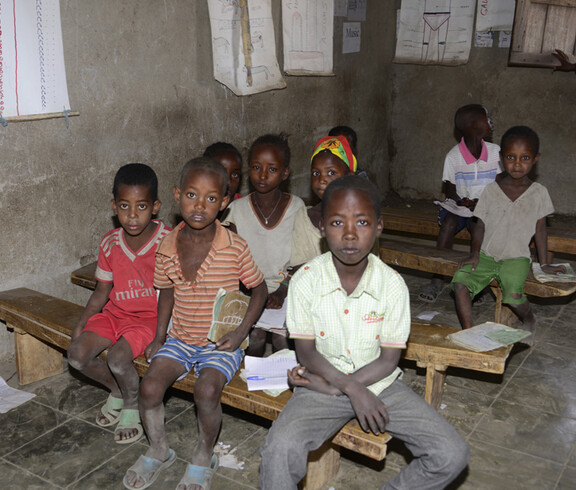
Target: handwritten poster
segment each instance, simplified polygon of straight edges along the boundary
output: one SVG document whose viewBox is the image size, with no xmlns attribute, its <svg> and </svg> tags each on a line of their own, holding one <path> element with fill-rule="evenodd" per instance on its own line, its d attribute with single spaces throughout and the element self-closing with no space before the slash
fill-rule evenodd
<svg viewBox="0 0 576 490">
<path fill-rule="evenodd" d="M 70 109 L 66 80 L 62 38 L 59 0 L 0 0 L 0 112 L 3 117 L 61 112 Z"/>
<path fill-rule="evenodd" d="M 284 51 L 284 71 L 291 75 L 333 75 L 333 30 L 334 4 L 332 0 L 319 2 L 315 0 L 282 0 L 283 37 Z"/>
<path fill-rule="evenodd" d="M 395 57 L 394 62 L 403 63 L 453 65 L 460 65 L 468 61 L 471 46 L 476 0 L 402 0 Z"/>
<path fill-rule="evenodd" d="M 511 31 L 514 22 L 515 0 L 477 0 L 477 4 L 476 31 Z"/>
<path fill-rule="evenodd" d="M 214 78 L 229 88 L 236 95 L 243 96 L 286 87 L 286 83 L 282 77 L 276 57 L 276 47 L 270 0 L 208 0 L 212 37 L 213 66 Z"/>
</svg>

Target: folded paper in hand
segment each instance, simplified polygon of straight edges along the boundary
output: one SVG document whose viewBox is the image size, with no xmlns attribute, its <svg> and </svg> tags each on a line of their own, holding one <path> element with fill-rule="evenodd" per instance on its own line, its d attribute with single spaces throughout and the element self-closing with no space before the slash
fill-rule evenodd
<svg viewBox="0 0 576 490">
<path fill-rule="evenodd" d="M 250 297 L 238 291 L 227 291 L 221 288 L 217 293 L 213 308 L 213 315 L 212 324 L 208 336 L 208 340 L 215 342 L 219 340 L 226 334 L 236 329 L 245 317 L 250 299 Z M 248 348 L 248 337 L 239 345 L 243 349 Z"/>
</svg>

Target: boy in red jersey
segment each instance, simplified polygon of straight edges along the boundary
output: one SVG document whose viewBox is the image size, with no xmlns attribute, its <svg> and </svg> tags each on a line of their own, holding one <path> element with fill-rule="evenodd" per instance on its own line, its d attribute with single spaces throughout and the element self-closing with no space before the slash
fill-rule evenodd
<svg viewBox="0 0 576 490">
<path fill-rule="evenodd" d="M 159 242 L 171 230 L 160 221 L 151 218 L 160 210 L 161 203 L 158 199 L 158 184 L 156 174 L 149 166 L 137 162 L 120 167 L 114 179 L 112 207 L 122 226 L 107 233 L 101 242 L 96 273 L 97 284 L 78 323 L 73 332 L 68 354 L 70 365 L 109 389 L 110 395 L 96 418 L 96 424 L 105 427 L 119 423 L 114 435 L 116 443 L 125 444 L 138 440 L 143 433 L 138 410 L 138 395 L 139 377 L 132 364 L 133 359 L 141 355 L 155 335 L 157 318 L 157 295 L 153 286 L 155 254 Z M 104 349 L 109 349 L 106 363 L 97 357 Z"/>
</svg>

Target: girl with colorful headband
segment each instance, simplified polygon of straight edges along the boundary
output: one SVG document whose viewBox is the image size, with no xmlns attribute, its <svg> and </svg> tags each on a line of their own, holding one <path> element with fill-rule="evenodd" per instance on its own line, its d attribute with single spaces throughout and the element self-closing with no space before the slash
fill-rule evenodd
<svg viewBox="0 0 576 490">
<path fill-rule="evenodd" d="M 303 211 L 307 213 L 306 226 L 295 230 L 292 237 L 292 254 L 291 263 L 298 266 L 310 260 L 323 252 L 322 245 L 322 238 L 320 230 L 321 204 L 323 194 L 328 184 L 334 180 L 357 170 L 357 161 L 346 138 L 342 136 L 329 136 L 321 138 L 316 144 L 311 159 L 311 184 L 312 190 L 319 200 L 318 204 Z"/>
</svg>

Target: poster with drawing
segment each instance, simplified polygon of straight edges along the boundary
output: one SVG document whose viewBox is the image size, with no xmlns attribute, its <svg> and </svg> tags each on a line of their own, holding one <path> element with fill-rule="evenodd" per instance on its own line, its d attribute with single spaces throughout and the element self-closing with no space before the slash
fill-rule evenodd
<svg viewBox="0 0 576 490">
<path fill-rule="evenodd" d="M 63 50 L 59 0 L 0 0 L 0 112 L 3 117 L 9 117 L 60 112 L 70 109 L 67 86 Z"/>
<path fill-rule="evenodd" d="M 469 57 L 473 29 L 476 0 L 402 0 L 398 27 L 396 51 L 394 62 L 401 63 L 451 65 L 465 64 Z"/>
<path fill-rule="evenodd" d="M 282 9 L 284 58 L 284 71 L 291 75 L 302 75 L 325 76 L 333 75 L 333 28 L 334 6 L 333 0 L 318 1 L 314 0 L 282 0 Z"/>
<path fill-rule="evenodd" d="M 511 31 L 514 22 L 515 0 L 477 0 L 476 31 L 484 32 L 485 31 Z"/>
<path fill-rule="evenodd" d="M 271 11 L 271 0 L 208 0 L 212 39 L 213 63 L 214 78 L 229 88 L 236 95 L 243 96 L 287 87 L 281 75 L 276 56 L 275 36 Z"/>
</svg>

